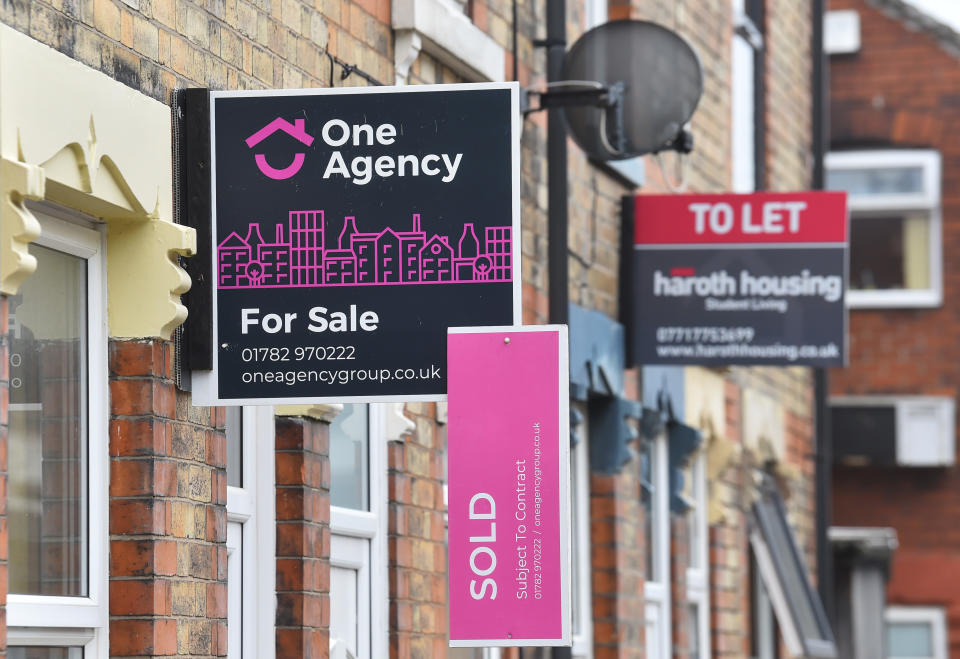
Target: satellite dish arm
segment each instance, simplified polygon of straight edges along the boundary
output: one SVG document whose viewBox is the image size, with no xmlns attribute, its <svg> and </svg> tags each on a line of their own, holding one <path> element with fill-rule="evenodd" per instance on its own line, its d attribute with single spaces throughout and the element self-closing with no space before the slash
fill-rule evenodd
<svg viewBox="0 0 960 659">
<path fill-rule="evenodd" d="M 608 108 L 622 101 L 624 85 L 621 81 L 609 87 L 595 82 L 581 81 L 559 81 L 548 85 L 546 90 L 521 90 L 521 109 L 524 115 L 552 108 L 578 106 L 590 106 Z M 533 107 L 529 101 L 532 96 L 538 97 L 539 103 L 537 107 Z"/>
<path fill-rule="evenodd" d="M 608 86 L 592 81 L 559 81 L 548 84 L 546 91 L 532 90 L 522 90 L 521 105 L 524 117 L 530 113 L 558 107 L 577 107 L 592 106 L 607 110 L 602 114 L 603 129 L 600 134 L 604 147 L 611 155 L 621 156 L 626 154 L 626 137 L 624 127 L 624 97 L 627 85 L 621 81 Z M 538 96 L 539 103 L 537 107 L 531 107 L 530 96 Z M 612 124 L 608 135 L 607 127 L 608 123 Z"/>
</svg>

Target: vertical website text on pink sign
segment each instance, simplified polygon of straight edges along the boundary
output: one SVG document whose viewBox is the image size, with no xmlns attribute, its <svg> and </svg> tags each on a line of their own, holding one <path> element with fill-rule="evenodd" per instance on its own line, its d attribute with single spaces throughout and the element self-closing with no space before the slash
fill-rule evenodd
<svg viewBox="0 0 960 659">
<path fill-rule="evenodd" d="M 448 402 L 450 633 L 451 645 L 560 645 L 569 636 L 569 553 L 564 536 L 569 530 L 565 480 L 568 476 L 568 437 L 561 437 L 566 400 L 562 400 L 560 350 L 567 351 L 560 331 L 490 331 L 461 333 L 452 329 L 448 338 Z"/>
</svg>

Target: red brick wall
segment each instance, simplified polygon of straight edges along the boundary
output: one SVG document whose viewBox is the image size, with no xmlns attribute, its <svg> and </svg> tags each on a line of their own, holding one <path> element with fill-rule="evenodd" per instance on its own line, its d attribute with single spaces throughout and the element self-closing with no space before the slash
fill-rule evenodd
<svg viewBox="0 0 960 659">
<path fill-rule="evenodd" d="M 714 657 L 738 657 L 749 656 L 751 630 L 749 564 L 746 517 L 740 500 L 746 485 L 743 466 L 736 464 L 723 471 L 713 494 L 724 504 L 725 516 L 710 527 L 709 566 L 712 652 Z M 725 385 L 726 434 L 729 441 L 741 445 L 742 429 L 742 391 L 735 383 L 728 381 Z"/>
<path fill-rule="evenodd" d="M 671 634 L 673 646 L 673 658 L 678 659 L 689 659 L 691 651 L 691 625 L 696 624 L 689 612 L 687 585 L 687 570 L 690 564 L 691 550 L 688 524 L 686 518 L 674 515 L 671 519 L 671 562 L 670 566 L 671 578 L 670 584 L 671 596 Z"/>
<path fill-rule="evenodd" d="M 416 423 L 416 430 L 402 442 L 390 442 L 388 449 L 388 534 L 390 606 L 390 656 L 396 659 L 411 657 L 446 657 L 448 624 L 447 619 L 447 564 L 445 510 L 443 498 L 443 482 L 446 439 L 446 426 L 436 423 L 436 405 L 432 403 L 406 403 L 407 415 Z"/>
<path fill-rule="evenodd" d="M 286 657 L 325 658 L 329 653 L 330 599 L 330 495 L 329 424 L 304 417 L 278 417 L 276 423 L 276 488 L 277 622 L 276 652 L 278 658 Z"/>
<path fill-rule="evenodd" d="M 950 302 L 956 296 L 960 279 L 960 263 L 950 255 L 960 239 L 960 175 L 960 146 L 947 128 L 960 122 L 960 58 L 941 47 L 935 38 L 886 15 L 866 3 L 855 0 L 831 0 L 830 9 L 858 9 L 861 19 L 861 51 L 854 55 L 836 56 L 831 59 L 831 139 L 835 147 L 879 146 L 893 148 L 939 148 L 943 161 L 943 189 L 944 305 L 934 310 L 854 310 L 850 315 L 850 368 L 831 371 L 832 393 L 924 393 L 955 396 L 960 388 L 960 323 Z"/>
<path fill-rule="evenodd" d="M 645 642 L 644 589 L 645 568 L 644 515 L 641 493 L 640 460 L 636 459 L 626 465 L 620 474 L 608 476 L 592 474 L 590 487 L 591 501 L 590 515 L 594 641 L 594 659 L 608 659 L 624 657 L 642 657 Z"/>
<path fill-rule="evenodd" d="M 0 295 L 0 659 L 6 656 L 6 604 L 8 577 L 8 533 L 6 512 L 7 508 L 8 431 L 9 385 L 9 336 L 7 332 L 8 324 L 8 302 L 6 296 Z"/>
<path fill-rule="evenodd" d="M 831 58 L 831 138 L 835 147 L 881 147 L 930 148 L 940 150 L 943 164 L 942 181 L 943 306 L 932 310 L 853 310 L 850 315 L 850 367 L 831 371 L 831 394 L 924 394 L 956 397 L 960 392 L 960 324 L 953 301 L 960 290 L 960 263 L 953 252 L 960 244 L 960 146 L 951 128 L 960 125 L 960 58 L 923 30 L 908 26 L 861 0 L 831 0 L 829 9 L 857 9 L 861 22 L 861 50 L 856 54 Z M 834 524 L 895 527 L 901 547 L 895 552 L 888 593 L 890 603 L 940 605 L 947 608 L 951 657 L 960 657 L 960 540 L 960 531 L 949 521 L 960 508 L 960 468 L 922 469 L 835 468 L 834 473 Z"/>
<path fill-rule="evenodd" d="M 110 656 L 226 655 L 226 492 L 224 420 L 223 408 L 192 408 L 189 395 L 176 390 L 172 379 L 173 345 L 161 340 L 112 340 L 109 347 L 111 408 L 110 431 Z"/>
</svg>

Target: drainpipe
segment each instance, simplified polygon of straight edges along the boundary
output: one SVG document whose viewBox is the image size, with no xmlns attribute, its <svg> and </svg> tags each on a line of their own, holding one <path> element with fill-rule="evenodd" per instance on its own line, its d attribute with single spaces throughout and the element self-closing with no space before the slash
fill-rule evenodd
<svg viewBox="0 0 960 659">
<path fill-rule="evenodd" d="M 549 322 L 553 324 L 568 324 L 569 318 L 568 230 L 567 132 L 562 108 L 549 108 L 548 114 L 547 155 L 548 199 L 548 274 Z M 566 45 L 566 0 L 547 0 L 546 7 L 547 82 L 563 80 L 562 68 Z M 556 659 L 568 659 L 572 656 L 571 647 L 553 647 L 551 655 Z"/>
<path fill-rule="evenodd" d="M 818 590 L 828 619 L 833 627 L 835 619 L 833 556 L 827 532 L 832 522 L 832 471 L 833 455 L 830 421 L 828 371 L 824 368 L 816 368 L 814 374 L 814 389 L 816 424 L 816 529 Z M 812 67 L 812 120 L 813 160 L 812 189 L 822 190 L 825 184 L 824 157 L 829 142 L 829 68 L 823 45 L 824 0 L 812 0 L 812 26 L 811 45 Z"/>
<path fill-rule="evenodd" d="M 567 324 L 569 312 L 568 236 L 567 132 L 561 108 L 550 108 L 548 112 L 547 168 L 548 172 L 548 268 L 549 322 L 555 324 Z M 547 19 L 547 82 L 562 80 L 562 67 L 566 44 L 566 0 L 550 0 L 546 3 Z"/>
</svg>

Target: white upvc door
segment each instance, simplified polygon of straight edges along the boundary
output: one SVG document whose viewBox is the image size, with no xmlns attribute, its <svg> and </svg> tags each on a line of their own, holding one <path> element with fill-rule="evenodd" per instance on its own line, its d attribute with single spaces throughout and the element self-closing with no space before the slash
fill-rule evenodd
<svg viewBox="0 0 960 659">
<path fill-rule="evenodd" d="M 228 455 L 227 520 L 227 541 L 228 659 L 272 659 L 275 655 L 275 630 L 276 608 L 275 580 L 276 568 L 275 536 L 274 411 L 272 407 L 244 407 L 228 409 L 227 430 Z"/>
<path fill-rule="evenodd" d="M 652 555 L 648 561 L 649 573 L 644 585 L 647 659 L 668 659 L 672 656 L 671 629 L 670 568 L 670 528 L 668 459 L 666 436 L 662 434 L 649 441 L 646 458 L 649 462 L 648 475 L 652 489 L 648 511 L 651 518 L 647 527 L 651 536 L 646 545 Z"/>
<path fill-rule="evenodd" d="M 386 492 L 387 488 L 386 441 L 383 405 L 347 404 L 331 425 L 330 455 L 331 461 L 331 502 L 331 506 L 330 647 L 331 659 L 375 659 L 388 656 L 388 601 Z"/>
</svg>

